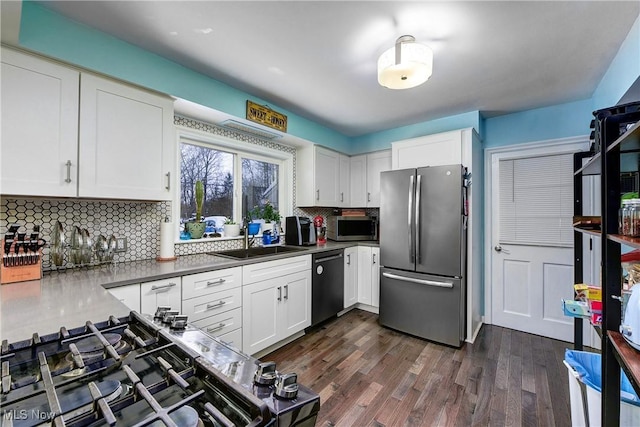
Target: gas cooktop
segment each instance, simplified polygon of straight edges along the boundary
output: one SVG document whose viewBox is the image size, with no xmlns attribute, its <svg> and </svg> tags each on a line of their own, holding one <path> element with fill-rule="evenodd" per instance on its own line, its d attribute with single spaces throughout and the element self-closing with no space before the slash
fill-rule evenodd
<svg viewBox="0 0 640 427">
<path fill-rule="evenodd" d="M 42 336 L 35 334 L 30 339 L 10 344 L 3 340 L 0 356 L 2 369 L 0 406 L 3 426 L 31 426 L 42 425 L 65 426 L 261 426 L 314 425 L 320 403 L 318 394 L 296 383 L 295 373 L 279 375 L 271 363 L 262 363 L 240 352 L 186 323 L 186 318 L 172 315 L 166 324 L 163 311 L 155 320 L 132 311 L 128 317 L 111 319 L 100 323 L 87 322 L 84 326 L 69 330 L 62 326 L 58 333 Z"/>
</svg>

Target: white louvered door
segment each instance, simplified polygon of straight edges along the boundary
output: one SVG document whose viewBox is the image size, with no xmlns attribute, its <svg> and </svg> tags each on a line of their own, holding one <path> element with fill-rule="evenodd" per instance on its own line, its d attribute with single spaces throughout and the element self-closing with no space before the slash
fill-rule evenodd
<svg viewBox="0 0 640 427">
<path fill-rule="evenodd" d="M 572 153 L 531 157 L 495 156 L 492 160 L 492 303 L 492 322 L 497 325 L 566 341 L 573 340 L 573 322 L 562 314 L 561 299 L 573 298 L 573 236 L 572 225 L 573 203 L 573 174 Z"/>
</svg>

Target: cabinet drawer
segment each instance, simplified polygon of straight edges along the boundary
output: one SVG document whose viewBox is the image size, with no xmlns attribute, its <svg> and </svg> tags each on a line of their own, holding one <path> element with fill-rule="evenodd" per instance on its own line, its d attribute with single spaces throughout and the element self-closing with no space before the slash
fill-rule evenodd
<svg viewBox="0 0 640 427">
<path fill-rule="evenodd" d="M 214 336 L 219 337 L 232 331 L 242 327 L 242 308 L 237 308 L 232 310 L 209 317 L 198 320 L 191 323 L 195 326 Z"/>
<path fill-rule="evenodd" d="M 220 270 L 183 276 L 183 299 L 188 299 L 198 297 L 216 292 L 220 292 L 241 286 L 242 276 L 242 267 L 233 268 Z"/>
<path fill-rule="evenodd" d="M 241 351 L 242 351 L 242 327 L 233 331 L 224 334 L 217 337 L 224 343 Z"/>
<path fill-rule="evenodd" d="M 192 322 L 234 309 L 241 307 L 241 299 L 242 291 L 240 287 L 228 290 L 187 300 L 182 301 L 182 312 L 189 316 L 189 320 Z"/>
<path fill-rule="evenodd" d="M 252 283 L 299 272 L 311 269 L 311 255 L 299 256 L 260 263 L 248 265 L 243 267 L 243 274 L 242 283 L 245 285 Z"/>
</svg>

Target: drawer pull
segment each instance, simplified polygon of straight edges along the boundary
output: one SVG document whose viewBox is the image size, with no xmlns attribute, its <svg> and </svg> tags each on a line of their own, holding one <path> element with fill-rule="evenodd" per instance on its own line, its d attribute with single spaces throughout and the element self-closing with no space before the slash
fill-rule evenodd
<svg viewBox="0 0 640 427">
<path fill-rule="evenodd" d="M 221 278 L 215 281 L 208 281 L 206 284 L 207 288 L 208 287 L 225 283 L 227 281 L 223 278 Z"/>
<path fill-rule="evenodd" d="M 153 285 L 151 288 L 152 291 L 156 291 L 168 289 L 176 286 L 176 283 L 168 283 L 170 284 L 163 285 L 157 286 L 159 285 Z"/>
<path fill-rule="evenodd" d="M 207 310 L 208 310 L 220 307 L 226 304 L 226 302 L 222 300 L 221 299 L 218 303 L 214 304 L 208 304 L 207 306 Z"/>
<path fill-rule="evenodd" d="M 222 321 L 218 326 L 210 328 L 207 328 L 207 332 L 214 332 L 223 329 L 226 325 L 226 323 L 222 323 Z"/>
</svg>

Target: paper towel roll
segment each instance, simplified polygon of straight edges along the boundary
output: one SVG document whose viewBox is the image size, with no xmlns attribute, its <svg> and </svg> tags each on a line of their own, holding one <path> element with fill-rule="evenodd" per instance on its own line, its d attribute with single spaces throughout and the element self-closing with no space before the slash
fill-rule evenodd
<svg viewBox="0 0 640 427">
<path fill-rule="evenodd" d="M 174 246 L 174 234 L 175 230 L 173 222 L 161 222 L 160 227 L 160 253 L 158 258 L 163 259 L 171 259 L 175 257 Z"/>
</svg>

